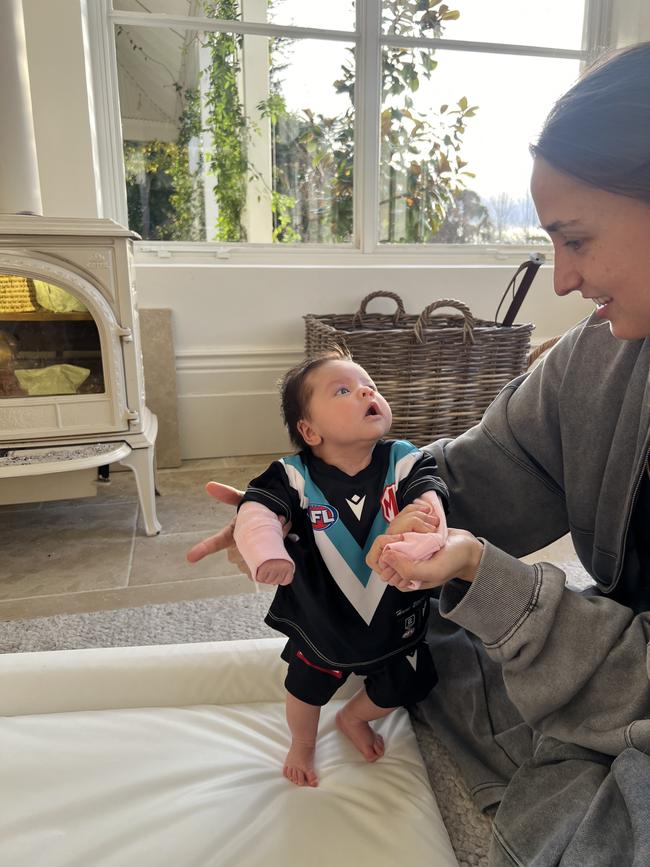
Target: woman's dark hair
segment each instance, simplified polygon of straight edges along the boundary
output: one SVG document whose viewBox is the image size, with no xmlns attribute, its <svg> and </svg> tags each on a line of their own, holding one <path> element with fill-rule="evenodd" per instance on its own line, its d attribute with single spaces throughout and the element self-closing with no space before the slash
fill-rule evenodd
<svg viewBox="0 0 650 867">
<path fill-rule="evenodd" d="M 540 156 L 552 166 L 583 182 L 607 191 L 650 202 L 650 42 L 645 42 L 601 58 L 587 70 L 572 88 L 556 102 L 547 119 L 537 142 L 531 148 L 532 156 Z"/>
<path fill-rule="evenodd" d="M 351 356 L 346 349 L 339 347 L 333 347 L 332 349 L 307 359 L 287 372 L 282 379 L 280 384 L 282 415 L 292 443 L 299 451 L 308 447 L 298 430 L 298 422 L 306 417 L 310 398 L 313 390 L 308 381 L 311 374 L 326 363 L 333 360 L 351 360 Z"/>
</svg>

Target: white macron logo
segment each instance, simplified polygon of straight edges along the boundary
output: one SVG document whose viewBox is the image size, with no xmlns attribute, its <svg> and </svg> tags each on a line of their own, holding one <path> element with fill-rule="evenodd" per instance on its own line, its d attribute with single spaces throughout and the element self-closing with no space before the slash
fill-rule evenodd
<svg viewBox="0 0 650 867">
<path fill-rule="evenodd" d="M 346 502 L 355 516 L 360 522 L 365 500 L 365 495 L 362 497 L 356 494 L 350 500 L 346 499 Z"/>
</svg>

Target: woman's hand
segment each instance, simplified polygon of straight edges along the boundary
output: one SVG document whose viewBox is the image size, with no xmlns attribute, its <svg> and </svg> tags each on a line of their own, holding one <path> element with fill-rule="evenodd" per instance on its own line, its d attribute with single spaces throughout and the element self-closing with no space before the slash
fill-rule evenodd
<svg viewBox="0 0 650 867">
<path fill-rule="evenodd" d="M 380 575 L 381 579 L 401 590 L 408 590 L 411 582 L 420 582 L 421 589 L 431 589 L 439 586 L 456 577 L 469 582 L 474 580 L 483 552 L 483 544 L 468 531 L 450 528 L 446 545 L 429 559 L 415 562 L 394 551 L 384 551 L 385 546 L 402 538 L 402 535 L 386 534 L 376 538 L 366 558 L 367 565 Z"/>
<path fill-rule="evenodd" d="M 236 520 L 236 514 L 229 523 L 214 535 L 198 543 L 189 550 L 186 555 L 187 560 L 191 563 L 197 562 L 209 555 L 227 549 L 228 560 L 239 568 L 242 573 L 251 577 L 249 569 L 235 545 L 233 533 Z M 212 481 L 206 485 L 206 492 L 219 502 L 237 507 L 243 498 L 244 492 L 230 486 Z M 280 517 L 285 537 L 290 530 L 291 525 L 286 523 L 285 519 Z"/>
<path fill-rule="evenodd" d="M 225 549 L 235 548 L 233 533 L 236 517 L 234 515 L 232 520 L 216 534 L 198 543 L 187 552 L 186 557 L 190 563 L 198 562 L 206 556 L 213 554 Z M 230 486 L 211 481 L 206 486 L 207 493 L 220 502 L 237 507 L 243 496 L 243 492 Z"/>
</svg>

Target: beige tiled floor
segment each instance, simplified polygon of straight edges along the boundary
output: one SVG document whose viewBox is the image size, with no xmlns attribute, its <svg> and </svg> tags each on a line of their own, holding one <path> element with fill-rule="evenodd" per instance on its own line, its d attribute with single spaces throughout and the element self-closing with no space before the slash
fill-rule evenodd
<svg viewBox="0 0 650 867">
<path fill-rule="evenodd" d="M 205 483 L 212 478 L 241 488 L 268 465 L 273 456 L 186 461 L 180 468 L 158 471 L 157 513 L 163 529 L 158 537 L 145 537 L 140 516 L 134 478 L 130 471 L 112 472 L 110 484 L 97 486 L 97 497 L 83 499 L 0 507 L 0 620 L 100 610 L 209 597 L 254 590 L 250 582 L 220 553 L 191 566 L 184 556 L 192 545 L 219 529 L 232 516 L 232 509 L 213 501 L 204 491 Z"/>
</svg>

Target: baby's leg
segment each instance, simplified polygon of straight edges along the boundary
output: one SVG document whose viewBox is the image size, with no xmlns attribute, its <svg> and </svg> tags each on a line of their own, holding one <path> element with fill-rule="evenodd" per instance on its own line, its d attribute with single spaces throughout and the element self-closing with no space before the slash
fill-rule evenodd
<svg viewBox="0 0 650 867">
<path fill-rule="evenodd" d="M 384 745 L 383 738 L 373 730 L 369 723 L 370 721 L 382 718 L 392 712 L 396 708 L 381 708 L 372 701 L 363 687 L 337 714 L 336 719 L 337 726 L 352 742 L 368 762 L 374 762 L 384 754 Z"/>
<path fill-rule="evenodd" d="M 304 702 L 287 692 L 286 701 L 286 713 L 287 721 L 292 737 L 292 743 L 284 764 L 283 773 L 285 777 L 298 786 L 309 786 L 314 787 L 318 785 L 318 778 L 314 769 L 314 760 L 315 746 L 320 713 L 320 707 L 308 704 Z"/>
</svg>

